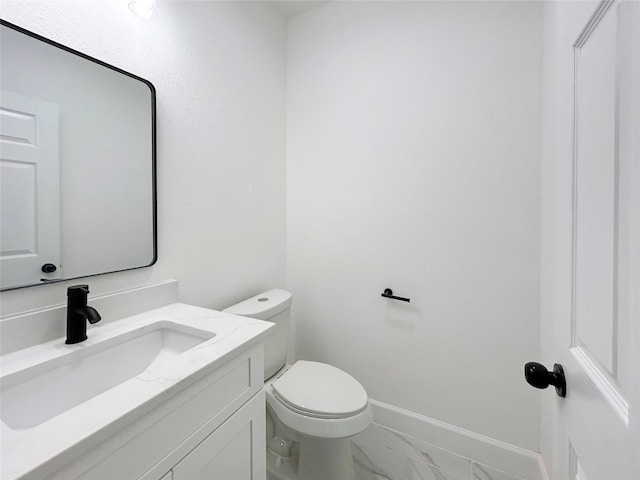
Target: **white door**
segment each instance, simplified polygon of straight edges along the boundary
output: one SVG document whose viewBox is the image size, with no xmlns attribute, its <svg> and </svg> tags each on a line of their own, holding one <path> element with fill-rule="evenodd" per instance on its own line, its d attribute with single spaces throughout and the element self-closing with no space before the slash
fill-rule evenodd
<svg viewBox="0 0 640 480">
<path fill-rule="evenodd" d="M 562 363 L 566 377 L 567 393 L 565 399 L 546 397 L 544 402 L 551 402 L 552 436 L 550 475 L 552 479 L 607 480 L 640 480 L 640 248 L 640 3 L 635 1 L 608 2 L 558 2 L 546 12 L 547 34 L 555 38 L 555 48 L 547 38 L 547 54 L 555 56 L 545 64 L 552 70 L 547 78 L 546 154 L 550 157 L 543 160 L 542 313 L 552 316 L 555 324 L 543 333 L 543 341 L 553 344 L 545 361 Z"/>
<path fill-rule="evenodd" d="M 0 283 L 2 288 L 31 284 L 60 277 L 60 241 L 58 127 L 58 105 L 4 91 L 0 95 Z"/>
</svg>

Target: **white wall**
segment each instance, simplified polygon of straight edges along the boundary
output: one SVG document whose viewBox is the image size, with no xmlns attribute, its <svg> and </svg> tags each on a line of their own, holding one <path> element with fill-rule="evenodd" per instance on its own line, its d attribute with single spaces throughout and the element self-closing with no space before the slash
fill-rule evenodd
<svg viewBox="0 0 640 480">
<path fill-rule="evenodd" d="M 537 2 L 331 2 L 289 20 L 287 69 L 288 283 L 294 294 L 294 319 L 297 326 L 296 357 L 330 362 L 356 376 L 374 399 L 533 451 L 538 450 L 538 394 L 523 381 L 523 364 L 539 356 L 539 178 L 541 87 L 541 4 Z M 412 297 L 410 305 L 380 298 L 383 288 L 392 287 L 397 295 Z"/>
<path fill-rule="evenodd" d="M 85 279 L 94 295 L 170 278 L 179 280 L 181 301 L 209 307 L 223 307 L 268 288 L 285 285 L 285 23 L 280 13 L 267 2 L 208 2 L 160 1 L 157 20 L 148 22 L 133 15 L 127 8 L 128 0 L 70 2 L 58 1 L 12 2 L 2 0 L 1 12 L 4 19 L 149 80 L 157 89 L 158 129 L 158 159 L 159 261 L 154 267 Z M 1 293 L 2 315 L 66 301 L 66 284 L 35 287 Z"/>
</svg>

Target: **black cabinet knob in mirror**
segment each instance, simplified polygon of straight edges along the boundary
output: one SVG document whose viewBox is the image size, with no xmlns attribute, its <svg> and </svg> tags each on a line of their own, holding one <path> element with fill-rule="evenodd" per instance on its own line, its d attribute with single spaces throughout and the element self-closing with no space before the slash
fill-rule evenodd
<svg viewBox="0 0 640 480">
<path fill-rule="evenodd" d="M 564 398 L 566 395 L 566 382 L 564 372 L 562 366 L 559 364 L 554 364 L 553 372 L 549 372 L 542 364 L 534 362 L 527 362 L 524 367 L 526 381 L 535 388 L 544 389 L 551 385 L 555 387 L 557 395 Z"/>
<path fill-rule="evenodd" d="M 49 263 L 45 263 L 47 264 L 42 265 L 41 270 L 45 273 L 52 273 L 56 271 L 57 269 L 57 267 L 53 264 Z"/>
</svg>

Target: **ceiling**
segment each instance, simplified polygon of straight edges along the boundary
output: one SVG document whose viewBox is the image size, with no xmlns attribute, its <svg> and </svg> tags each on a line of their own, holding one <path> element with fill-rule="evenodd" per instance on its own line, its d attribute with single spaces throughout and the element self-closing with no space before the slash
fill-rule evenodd
<svg viewBox="0 0 640 480">
<path fill-rule="evenodd" d="M 273 0 L 272 2 L 286 17 L 290 17 L 298 14 L 318 6 L 322 4 L 328 2 L 325 0 Z"/>
</svg>

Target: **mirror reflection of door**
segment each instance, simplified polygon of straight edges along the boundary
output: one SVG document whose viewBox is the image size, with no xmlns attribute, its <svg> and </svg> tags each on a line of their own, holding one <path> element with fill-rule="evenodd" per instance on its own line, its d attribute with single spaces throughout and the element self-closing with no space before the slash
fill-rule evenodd
<svg viewBox="0 0 640 480">
<path fill-rule="evenodd" d="M 3 209 L 0 224 L 0 288 L 36 283 L 61 277 L 60 252 L 59 164 L 58 141 L 58 106 L 52 103 L 3 91 L 0 95 L 0 200 Z"/>
</svg>

